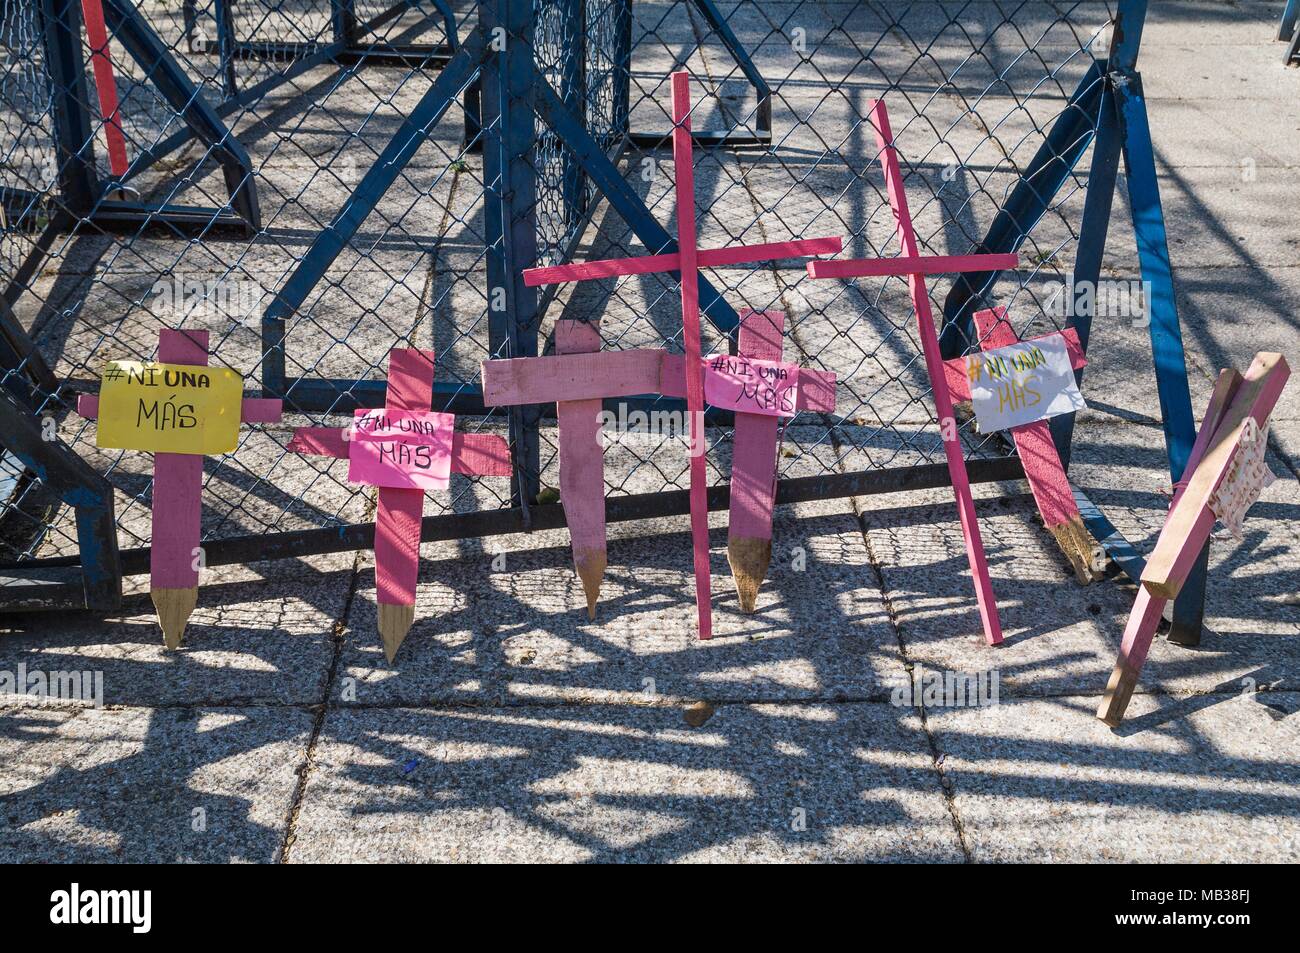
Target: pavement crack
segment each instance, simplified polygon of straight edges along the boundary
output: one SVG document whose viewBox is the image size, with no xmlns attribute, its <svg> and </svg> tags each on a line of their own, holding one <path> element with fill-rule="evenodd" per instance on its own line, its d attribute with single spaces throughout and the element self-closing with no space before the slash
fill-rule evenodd
<svg viewBox="0 0 1300 953">
<path fill-rule="evenodd" d="M 933 765 L 959 846 L 966 862 L 973 863 L 973 857 L 955 798 L 954 786 L 943 765 L 945 755 L 941 750 L 936 736 L 928 721 L 928 715 L 923 703 L 915 706 L 919 717 L 922 731 L 928 744 Z M 860 507 L 858 497 L 851 497 L 852 505 L 857 519 L 870 566 L 876 582 L 884 609 L 894 631 L 900 654 L 909 682 L 913 677 L 914 669 L 885 578 L 882 565 L 870 540 L 865 514 Z"/>
<path fill-rule="evenodd" d="M 276 863 L 285 864 L 296 837 L 296 826 L 304 799 L 308 780 L 315 763 L 316 749 L 329 708 L 331 694 L 335 683 L 350 611 L 357 592 L 361 572 L 362 550 L 355 553 L 349 588 L 339 615 L 331 628 L 331 658 L 323 681 L 320 699 L 314 706 L 307 706 L 315 711 L 315 716 L 303 759 L 298 769 L 298 777 L 286 821 L 284 837 L 277 855 Z M 373 500 L 367 507 L 366 519 L 373 518 L 372 510 L 374 506 Z"/>
</svg>

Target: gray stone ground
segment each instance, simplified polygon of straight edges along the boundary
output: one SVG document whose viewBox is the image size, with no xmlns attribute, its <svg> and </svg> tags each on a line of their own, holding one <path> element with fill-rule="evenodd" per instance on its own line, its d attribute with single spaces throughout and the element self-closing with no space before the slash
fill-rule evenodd
<svg viewBox="0 0 1300 953">
<path fill-rule="evenodd" d="M 1300 853 L 1300 408 L 1294 381 L 1274 415 L 1269 462 L 1279 478 L 1252 513 L 1244 542 L 1216 535 L 1204 644 L 1191 650 L 1156 642 L 1125 726 L 1112 733 L 1093 718 L 1135 590 L 1119 578 L 1079 589 L 1019 484 L 975 490 L 1007 643 L 996 652 L 983 645 L 949 495 L 936 491 L 800 504 L 778 512 L 774 563 L 754 617 L 739 614 L 725 560 L 725 515 L 712 518 L 716 639 L 694 639 L 689 538 L 684 519 L 611 526 L 610 566 L 597 621 L 587 622 L 563 532 L 424 545 L 417 622 L 394 666 L 385 664 L 375 631 L 373 564 L 367 552 L 209 569 L 182 651 L 163 651 L 142 577 L 129 579 L 125 609 L 111 619 L 0 616 L 0 669 L 102 671 L 105 708 L 0 703 L 0 859 L 209 861 L 486 860 L 1296 861 Z M 1281 3 L 1154 3 L 1141 52 L 1197 413 L 1220 366 L 1245 366 L 1260 347 L 1300 355 L 1300 235 L 1295 210 L 1300 73 L 1282 70 L 1273 36 Z M 738 35 L 782 89 L 775 120 L 799 125 L 779 149 L 785 166 L 725 154 L 698 174 L 714 205 L 702 224 L 703 243 L 854 231 L 859 255 L 885 239 L 878 196 L 812 203 L 846 187 L 809 158 L 832 146 L 866 167 L 874 150 L 854 140 L 849 117 L 880 82 L 865 66 L 829 97 L 824 77 L 844 76 L 883 24 L 858 12 L 806 62 L 762 20 L 739 18 Z M 927 459 L 925 406 L 871 377 L 919 380 L 899 287 L 873 302 L 836 283 L 798 282 L 781 269 L 719 275 L 745 304 L 785 306 L 802 359 L 851 375 L 840 412 L 863 417 L 850 451 L 833 451 L 814 428 L 791 428 L 786 475 Z M 1094 334 L 1071 473 L 1142 551 L 1154 545 L 1169 492 L 1145 331 L 1120 320 Z M 63 373 L 78 374 L 107 343 L 147 352 L 158 325 L 132 316 L 176 246 L 141 242 L 133 251 L 87 243 L 65 250 L 62 277 L 49 270 L 32 313 Z M 339 135 L 330 107 L 359 122 L 357 90 L 321 94 L 323 103 L 288 141 L 271 133 L 295 118 L 293 89 L 274 94 L 248 119 L 267 194 L 279 194 L 287 231 L 318 229 L 346 192 L 311 160 L 344 145 L 364 164 L 424 86 L 394 92 L 364 140 Z M 284 427 L 248 435 L 237 460 L 209 461 L 208 492 L 234 506 L 205 519 L 284 529 L 370 517 L 368 497 L 347 491 L 344 464 L 283 459 Z M 295 359 L 331 374 L 367 373 L 392 339 L 379 331 L 431 294 L 397 246 L 342 261 Z M 925 102 L 959 53 L 951 33 L 924 58 L 911 43 L 942 22 L 934 4 L 916 4 L 876 48 L 881 69 L 905 73 L 912 107 L 890 100 L 900 144 L 929 182 L 956 151 L 973 171 L 994 166 L 985 133 Z M 996 31 L 982 48 L 1014 89 L 989 90 L 980 114 L 1009 117 L 1000 143 L 1020 162 L 1015 120 L 1050 116 L 1060 102 L 1023 88 L 1036 63 L 1009 64 L 1019 37 Z M 976 709 L 893 705 L 891 690 L 915 670 L 975 672 L 998 669 L 1001 704 Z M 657 343 L 675 320 L 673 296 L 652 282 L 624 282 L 604 313 L 609 346 Z M 474 163 L 423 197 L 418 183 L 451 166 L 432 151 L 421 154 L 391 208 L 423 202 L 406 223 L 472 214 Z M 680 452 L 636 467 L 637 448 L 616 447 L 606 457 L 613 491 L 642 492 L 686 483 Z M 97 456 L 89 429 L 77 445 L 102 470 L 114 464 L 124 528 L 147 538 L 146 461 Z M 665 40 L 639 60 L 645 93 L 698 24 L 647 2 L 637 24 Z M 429 326 L 448 372 L 470 376 L 485 350 L 486 330 Z M 816 41 L 847 5 L 763 3 L 771 23 L 796 22 Z M 1112 278 L 1137 274 L 1122 180 L 1106 260 Z M 286 243 L 241 256 L 239 269 L 273 289 L 300 248 Z M 916 220 L 935 251 L 964 247 L 912 181 Z M 483 307 L 473 287 L 436 277 L 442 317 Z M 496 507 L 503 487 L 458 480 L 449 509 Z M 219 354 L 234 365 L 256 363 L 256 334 L 226 327 Z M 77 320 L 59 316 L 81 273 L 98 277 Z M 671 215 L 666 176 L 642 188 L 664 222 Z M 475 255 L 467 240 L 439 252 L 444 275 Z M 600 218 L 583 254 L 626 241 Z M 1068 238 L 1064 221 L 1047 220 L 1035 235 L 1040 250 Z M 349 349 L 332 346 L 323 330 L 351 320 L 358 330 Z M 700 126 L 745 107 L 732 101 L 705 101 Z M 704 699 L 717 709 L 700 728 L 687 724 L 683 708 Z M 975 3 L 963 23 L 976 36 L 997 5 Z M 651 96 L 639 104 L 639 126 L 664 125 Z M 987 228 L 992 206 L 971 200 L 972 233 Z M 756 214 L 795 179 L 801 183 L 776 214 Z M 697 51 L 691 67 L 717 77 L 726 65 Z M 1047 61 L 1068 39 L 1051 30 L 1037 47 Z M 454 156 L 457 130 L 447 127 L 437 141 Z M 230 273 L 218 250 L 206 264 L 214 275 Z M 1081 192 L 1064 209 L 1076 224 Z"/>
</svg>

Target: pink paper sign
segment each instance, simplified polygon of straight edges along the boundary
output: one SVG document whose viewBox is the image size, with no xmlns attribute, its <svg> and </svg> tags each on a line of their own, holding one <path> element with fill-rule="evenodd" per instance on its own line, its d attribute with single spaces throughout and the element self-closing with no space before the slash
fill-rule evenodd
<svg viewBox="0 0 1300 953">
<path fill-rule="evenodd" d="M 793 417 L 796 412 L 799 369 L 798 365 L 779 361 L 749 358 L 742 355 L 715 355 L 705 358 L 704 395 L 707 403 L 720 409 L 770 416 Z"/>
<path fill-rule="evenodd" d="M 448 488 L 453 438 L 454 416 L 446 413 L 396 411 L 384 409 L 355 410 L 354 426 L 349 437 L 349 481 L 380 487 L 439 490 Z"/>
</svg>

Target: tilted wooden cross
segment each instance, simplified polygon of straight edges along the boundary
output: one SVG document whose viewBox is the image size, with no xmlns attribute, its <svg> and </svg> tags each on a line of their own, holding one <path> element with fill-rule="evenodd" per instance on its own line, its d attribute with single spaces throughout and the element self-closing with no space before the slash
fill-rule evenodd
<svg viewBox="0 0 1300 953">
<path fill-rule="evenodd" d="M 883 100 L 874 100 L 869 110 L 903 255 L 895 258 L 809 262 L 808 273 L 812 278 L 840 278 L 870 276 L 906 275 L 919 329 L 924 360 L 932 388 L 946 459 L 956 501 L 985 637 L 989 645 L 1002 642 L 1002 634 L 953 410 L 924 276 L 928 274 L 997 271 L 1017 267 L 1017 254 L 987 254 L 956 256 L 921 256 L 908 207 L 897 153 Z"/>
<path fill-rule="evenodd" d="M 1141 584 L 1122 637 L 1120 651 L 1096 716 L 1112 728 L 1120 726 L 1167 602 L 1176 598 L 1204 547 L 1217 518 L 1210 504 L 1247 440 L 1258 439 L 1291 373 L 1287 363 L 1279 353 L 1259 352 L 1244 376 L 1230 368 L 1220 373 L 1181 479 L 1177 484 L 1159 539 L 1141 574 Z"/>
<path fill-rule="evenodd" d="M 602 399 L 657 394 L 681 399 L 687 392 L 687 357 L 658 348 L 600 352 L 599 323 L 560 320 L 555 327 L 556 355 L 487 361 L 481 366 L 484 402 L 494 407 L 557 402 L 561 498 L 572 539 L 575 567 L 584 585 L 589 617 L 593 617 L 607 558 L 603 458 L 599 435 Z M 765 539 L 770 550 L 772 495 L 775 467 L 776 418 L 737 412 L 732 481 L 732 540 L 740 539 L 739 548 L 751 553 Z M 752 357 L 761 357 L 765 347 L 779 355 L 782 315 L 747 311 L 741 315 L 740 351 Z M 825 372 L 801 368 L 795 410 L 830 413 L 835 407 L 835 375 Z M 737 588 L 744 606 L 746 589 L 757 590 L 758 582 L 741 578 L 740 562 L 733 560 Z M 703 628 L 700 638 L 708 638 L 709 629 Z"/>
<path fill-rule="evenodd" d="M 349 481 L 378 487 L 374 542 L 378 625 L 387 659 L 391 663 L 413 623 L 425 488 L 445 486 L 447 473 L 509 477 L 512 473 L 507 440 L 497 435 L 455 433 L 453 415 L 431 413 L 435 356 L 432 350 L 394 348 L 390 353 L 385 412 L 357 410 L 357 423 L 351 428 L 306 427 L 297 429 L 288 447 L 296 452 L 351 460 Z"/>
<path fill-rule="evenodd" d="M 673 115 L 672 141 L 675 183 L 678 251 L 672 253 L 525 270 L 525 283 L 530 286 L 657 272 L 680 272 L 684 347 L 686 358 L 685 393 L 690 424 L 690 504 L 698 621 L 701 638 L 711 638 L 710 581 L 705 447 L 703 430 L 704 390 L 699 301 L 699 267 L 719 266 L 838 252 L 842 246 L 838 237 L 705 250 L 697 249 L 690 113 L 689 73 L 685 70 L 672 73 Z"/>
<path fill-rule="evenodd" d="M 1093 579 L 1093 542 L 1084 525 L 1046 420 L 1040 420 L 1029 424 L 1013 427 L 1010 431 L 1042 519 L 1069 561 L 1079 582 L 1086 585 Z M 985 351 L 1019 343 L 1020 339 L 1006 319 L 1004 307 L 975 312 L 974 318 L 980 339 L 981 350 Z M 962 357 L 945 362 L 948 389 L 955 401 L 971 400 L 968 358 Z M 1076 330 L 1068 328 L 1058 334 L 1064 339 L 1073 369 L 1078 370 L 1087 364 Z M 1056 337 L 1056 332 L 1024 340 L 1033 341 Z"/>
<path fill-rule="evenodd" d="M 197 601 L 198 571 L 203 562 L 200 546 L 203 455 L 198 453 L 155 452 L 152 495 L 150 563 L 150 592 L 168 649 L 177 649 Z M 165 364 L 208 367 L 209 332 L 165 329 L 160 332 L 157 360 Z M 281 401 L 277 399 L 243 398 L 240 404 L 241 423 L 274 423 L 281 418 Z M 80 395 L 76 411 L 85 418 L 96 419 L 100 416 L 100 398 L 95 395 Z"/>
</svg>

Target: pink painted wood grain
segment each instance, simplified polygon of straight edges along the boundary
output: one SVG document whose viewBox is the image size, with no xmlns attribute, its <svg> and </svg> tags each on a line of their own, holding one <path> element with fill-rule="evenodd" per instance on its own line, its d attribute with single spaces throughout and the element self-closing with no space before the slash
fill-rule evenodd
<svg viewBox="0 0 1300 953">
<path fill-rule="evenodd" d="M 660 349 L 629 349 L 631 350 L 484 361 L 481 368 L 484 398 L 487 405 L 502 407 L 520 404 L 654 394 L 679 398 L 686 397 L 685 356 Z M 800 369 L 797 408 L 802 411 L 831 412 L 835 410 L 836 377 L 834 373 L 805 367 Z"/>
<path fill-rule="evenodd" d="M 673 115 L 673 149 L 682 304 L 683 336 L 686 359 L 686 398 L 691 435 L 690 470 L 690 504 L 699 635 L 701 639 L 711 638 L 711 580 L 709 548 L 705 445 L 706 437 L 703 425 L 703 369 L 701 361 L 701 336 L 698 294 L 698 268 L 690 110 L 689 73 L 685 70 L 672 73 Z"/>
<path fill-rule="evenodd" d="M 680 270 L 679 253 L 664 254 L 594 261 L 528 269 L 523 272 L 526 286 L 532 286 Z M 701 267 L 720 267 L 751 262 L 837 253 L 842 249 L 842 240 L 838 237 L 817 238 L 699 250 L 696 263 Z"/>
<path fill-rule="evenodd" d="M 1181 581 L 1186 579 L 1218 517 L 1208 505 L 1202 505 L 1189 532 L 1183 540 L 1168 573 L 1168 579 Z M 1277 369 L 1264 383 L 1250 407 L 1248 415 L 1261 428 L 1265 425 L 1289 377 L 1289 367 L 1284 359 L 1279 361 Z M 1166 523 L 1167 527 L 1180 506 L 1187 506 L 1191 501 L 1182 499 L 1189 483 L 1199 477 L 1194 464 L 1190 461 L 1184 472 L 1184 484 L 1172 502 Z M 1230 453 L 1208 477 L 1211 491 L 1221 483 L 1231 466 L 1235 455 Z M 1241 426 L 1236 426 L 1231 433 L 1217 433 L 1208 439 L 1203 452 L 1208 454 L 1212 446 L 1224 440 L 1240 441 L 1242 433 Z M 1259 380 L 1264 371 L 1258 355 L 1244 376 L 1243 387 Z M 1157 549 L 1161 549 L 1161 540 L 1157 540 Z M 1148 579 L 1144 571 L 1143 582 Z"/>
<path fill-rule="evenodd" d="M 891 258 L 828 260 L 809 261 L 806 272 L 813 278 L 835 278 L 901 276 L 916 274 L 925 275 L 1007 270 L 1016 268 L 1019 263 L 1018 253 L 1004 254 L 980 254 L 957 256 L 903 256 Z"/>
<path fill-rule="evenodd" d="M 1137 595 L 1122 637 L 1119 660 L 1136 675 L 1140 672 L 1147 656 L 1167 600 L 1150 592 L 1145 586 L 1139 585 Z M 1218 379 L 1186 466 L 1186 473 L 1193 473 L 1208 449 L 1215 432 L 1240 383 L 1240 376 L 1234 371 L 1223 371 Z M 1181 483 L 1176 488 L 1165 521 L 1166 527 L 1187 486 Z M 1203 538 L 1196 548 L 1197 554 L 1204 543 Z"/>
<path fill-rule="evenodd" d="M 198 583 L 198 572 L 193 566 L 200 539 L 203 456 L 190 454 L 158 453 L 154 455 L 151 556 L 151 588 L 195 588 Z M 158 361 L 165 363 L 205 366 L 209 363 L 208 350 L 209 336 L 207 331 L 183 331 L 164 329 L 159 334 Z"/>
<path fill-rule="evenodd" d="M 241 422 L 246 423 L 274 423 L 280 421 L 282 414 L 282 401 L 278 399 L 256 398 L 243 398 L 241 406 Z"/>
<path fill-rule="evenodd" d="M 955 422 L 931 307 L 923 275 L 909 274 L 908 282 L 917 318 L 923 353 L 932 388 L 941 429 L 950 439 L 943 439 L 944 448 L 963 533 L 985 637 L 989 645 L 1002 642 L 1001 627 L 959 438 L 956 433 Z M 885 175 L 889 200 L 894 213 L 903 256 L 918 257 L 919 253 L 884 100 L 872 101 L 870 114 Z M 954 421 L 945 427 L 944 421 Z"/>
<path fill-rule="evenodd" d="M 375 541 L 377 602 L 392 605 L 415 605 L 418 574 L 420 533 L 425 494 L 421 489 L 378 488 Z M 386 405 L 389 410 L 426 411 L 431 409 L 435 354 L 432 350 L 396 349 L 390 350 Z"/>
<path fill-rule="evenodd" d="M 777 434 L 780 422 L 777 417 L 737 412 L 735 417 L 730 495 L 729 538 L 771 539 L 775 487 Z M 781 360 L 785 314 L 779 311 L 756 312 L 748 310 L 742 313 L 737 352 L 747 357 L 762 360 Z"/>
<path fill-rule="evenodd" d="M 603 473 L 603 452 L 599 442 L 601 399 L 557 402 L 557 422 L 559 433 L 560 481 L 561 498 L 574 548 L 605 551 L 606 545 L 605 492 Z M 554 332 L 556 353 L 563 354 L 598 352 L 601 345 L 599 326 L 593 323 L 558 320 Z"/>
<path fill-rule="evenodd" d="M 481 366 L 481 378 L 485 404 L 497 407 L 657 393 L 660 383 L 660 362 L 665 352 L 660 349 L 631 349 L 627 350 L 484 361 Z"/>
</svg>

